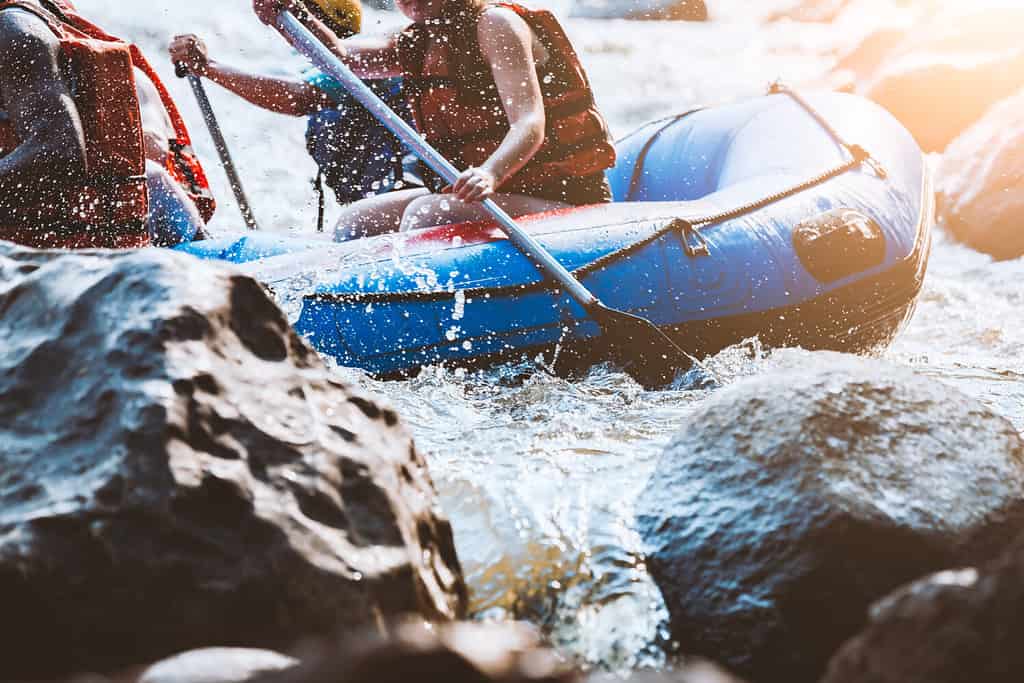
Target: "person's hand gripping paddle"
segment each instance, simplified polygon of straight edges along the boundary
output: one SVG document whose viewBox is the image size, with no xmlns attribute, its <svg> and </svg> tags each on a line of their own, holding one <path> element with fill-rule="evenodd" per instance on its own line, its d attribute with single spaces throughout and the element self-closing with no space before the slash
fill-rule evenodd
<svg viewBox="0 0 1024 683">
<path fill-rule="evenodd" d="M 492 199 L 485 199 L 483 204 L 515 247 L 530 258 L 544 275 L 554 281 L 596 321 L 604 333 L 612 359 L 644 384 L 668 384 L 674 379 L 676 371 L 688 368 L 696 361 L 649 320 L 605 305 L 559 262 L 531 235 L 525 231 Z M 396 114 L 310 31 L 290 12 L 286 10 L 277 14 L 276 27 L 294 47 L 317 67 L 337 80 L 360 103 L 434 171 L 451 185 L 460 175 L 458 170 L 426 142 L 412 127 Z"/>
<path fill-rule="evenodd" d="M 230 153 L 228 146 L 200 76 L 192 72 L 184 62 L 175 62 L 175 69 L 177 77 L 187 79 L 192 89 L 222 165 L 227 176 L 244 221 L 247 227 L 252 230 L 258 230 L 259 227 L 245 192 L 239 175 Z"/>
</svg>

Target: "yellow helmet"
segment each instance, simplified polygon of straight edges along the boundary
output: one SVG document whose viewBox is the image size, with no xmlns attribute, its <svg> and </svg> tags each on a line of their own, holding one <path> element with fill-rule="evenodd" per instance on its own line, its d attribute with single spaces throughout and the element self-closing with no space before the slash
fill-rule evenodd
<svg viewBox="0 0 1024 683">
<path fill-rule="evenodd" d="M 303 0 L 310 12 L 326 23 L 339 37 L 344 38 L 358 33 L 361 29 L 361 6 L 359 0 Z"/>
</svg>

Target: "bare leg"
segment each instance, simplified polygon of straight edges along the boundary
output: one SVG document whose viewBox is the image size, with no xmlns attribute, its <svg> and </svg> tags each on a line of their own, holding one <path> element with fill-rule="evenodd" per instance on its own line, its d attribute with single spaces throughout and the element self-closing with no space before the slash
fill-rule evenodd
<svg viewBox="0 0 1024 683">
<path fill-rule="evenodd" d="M 403 214 L 412 202 L 429 195 L 429 191 L 421 188 L 392 192 L 360 200 L 344 207 L 334 230 L 334 241 L 342 242 L 363 237 L 398 231 L 401 223 Z"/>
<path fill-rule="evenodd" d="M 467 203 L 446 194 L 426 194 L 414 199 L 408 204 L 401 218 L 401 231 L 446 224 L 487 220 L 491 215 L 481 202 Z M 569 204 L 522 195 L 497 193 L 492 197 L 498 205 L 513 217 L 570 207 Z"/>
<path fill-rule="evenodd" d="M 198 231 L 204 227 L 204 222 L 196 206 L 180 186 L 163 167 L 147 159 L 146 166 L 147 181 L 149 196 L 149 210 L 147 220 L 147 225 L 153 245 L 169 247 L 192 241 Z"/>
</svg>

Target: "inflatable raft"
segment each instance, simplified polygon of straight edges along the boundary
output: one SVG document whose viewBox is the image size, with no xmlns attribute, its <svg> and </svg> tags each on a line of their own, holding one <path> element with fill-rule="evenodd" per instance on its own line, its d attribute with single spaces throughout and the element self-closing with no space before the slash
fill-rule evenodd
<svg viewBox="0 0 1024 683">
<path fill-rule="evenodd" d="M 527 217 L 520 222 L 607 304 L 651 319 L 697 358 L 756 335 L 766 345 L 861 352 L 889 342 L 912 313 L 924 276 L 933 219 L 932 192 L 924 157 L 911 135 L 879 106 L 855 96 L 825 92 L 804 98 L 779 91 L 763 98 L 697 111 L 648 124 L 620 142 L 618 164 L 609 174 L 616 203 Z M 180 249 L 200 257 L 234 262 L 274 288 L 301 287 L 304 293 L 295 326 L 319 351 L 383 377 L 403 376 L 431 363 L 476 368 L 513 358 L 542 356 L 572 371 L 603 358 L 600 330 L 578 305 L 556 290 L 491 224 L 462 224 L 336 244 L 262 234 L 194 243 Z"/>
</svg>

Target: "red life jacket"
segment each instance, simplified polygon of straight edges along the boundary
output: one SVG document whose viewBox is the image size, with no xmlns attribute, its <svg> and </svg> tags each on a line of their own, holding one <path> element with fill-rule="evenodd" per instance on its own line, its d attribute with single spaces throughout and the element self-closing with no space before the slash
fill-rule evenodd
<svg viewBox="0 0 1024 683">
<path fill-rule="evenodd" d="M 209 186 L 209 182 L 201 163 L 193 150 L 189 131 L 172 97 L 155 70 L 138 47 L 133 44 L 129 46 L 133 63 L 153 84 L 170 119 L 176 135 L 169 142 L 169 151 L 164 165 L 173 178 L 178 182 L 197 206 L 204 221 L 209 221 L 215 213 L 216 203 Z M 59 8 L 75 27 L 96 39 L 121 42 L 117 38 L 80 16 L 68 0 L 46 0 Z"/>
<path fill-rule="evenodd" d="M 435 24 L 413 24 L 399 36 L 398 51 L 404 74 L 403 84 L 420 133 L 458 168 L 481 165 L 499 147 L 510 128 L 492 73 L 481 51 L 476 31 L 481 13 L 474 9 L 455 13 L 454 17 Z M 555 17 L 549 11 L 528 9 L 514 3 L 491 5 L 511 9 L 524 19 L 550 55 L 546 64 L 536 66 L 547 120 L 543 144 L 530 161 L 500 187 L 508 193 L 566 178 L 592 176 L 614 165 L 616 157 L 606 122 L 595 106 L 589 82 L 575 51 Z"/>
<path fill-rule="evenodd" d="M 209 182 L 201 163 L 193 150 L 190 135 L 178 108 L 156 72 L 137 46 L 131 45 L 133 62 L 147 77 L 153 84 L 170 119 L 175 132 L 175 137 L 169 140 L 169 151 L 164 165 L 171 176 L 183 189 L 187 195 L 196 205 L 204 221 L 208 222 L 216 211 L 216 202 L 210 187 Z"/>
<path fill-rule="evenodd" d="M 204 172 L 189 148 L 188 132 L 162 84 L 138 49 L 109 34 L 80 16 L 68 0 L 0 0 L 0 10 L 17 7 L 41 18 L 60 41 L 64 69 L 72 82 L 72 94 L 82 123 L 86 146 L 86 170 L 83 178 L 62 183 L 59 191 L 19 192 L 0 197 L 0 238 L 39 248 L 129 248 L 149 245 L 149 237 L 145 225 L 148 208 L 141 116 L 135 86 L 133 66 L 139 66 L 154 82 L 175 125 L 178 137 L 167 160 L 168 171 L 183 183 L 193 180 L 187 187 L 206 219 L 212 215 L 214 204 Z M 0 157 L 13 151 L 21 142 L 9 122 L 0 121 Z"/>
</svg>

